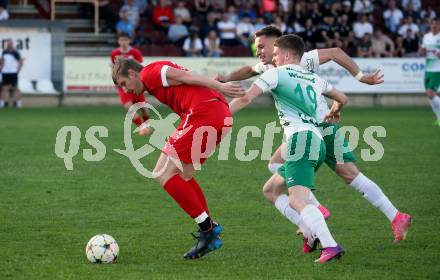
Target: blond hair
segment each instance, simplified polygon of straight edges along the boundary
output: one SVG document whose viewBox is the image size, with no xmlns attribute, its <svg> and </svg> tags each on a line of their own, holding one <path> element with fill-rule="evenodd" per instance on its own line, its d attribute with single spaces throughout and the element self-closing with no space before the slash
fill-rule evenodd
<svg viewBox="0 0 440 280">
<path fill-rule="evenodd" d="M 143 66 L 135 60 L 122 57 L 117 57 L 114 64 L 112 68 L 112 78 L 115 85 L 117 85 L 117 78 L 120 77 L 128 77 L 128 70 L 130 69 L 134 71 L 139 73 L 143 68 Z"/>
</svg>

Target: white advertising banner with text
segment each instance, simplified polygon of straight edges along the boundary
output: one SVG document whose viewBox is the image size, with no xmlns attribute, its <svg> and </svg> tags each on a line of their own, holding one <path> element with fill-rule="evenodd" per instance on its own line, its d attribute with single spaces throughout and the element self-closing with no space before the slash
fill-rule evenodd
<svg viewBox="0 0 440 280">
<path fill-rule="evenodd" d="M 20 78 L 31 80 L 51 79 L 51 34 L 47 32 L 41 32 L 29 30 L 11 31 L 9 30 L 5 32 L 0 31 L 0 39 L 2 50 L 6 49 L 7 39 L 13 39 L 15 49 L 19 52 L 24 61 L 23 66 L 19 74 Z"/>
<path fill-rule="evenodd" d="M 398 58 L 394 59 L 354 59 L 364 72 L 370 72 L 380 68 L 385 75 L 385 81 L 382 85 L 371 86 L 365 85 L 360 83 L 345 70 L 335 63 L 331 62 L 321 66 L 318 73 L 321 77 L 327 80 L 337 88 L 348 93 L 422 93 L 424 90 L 423 86 L 424 60 L 420 58 Z M 102 57 L 66 57 L 64 63 L 65 67 L 64 76 L 64 90 L 67 92 L 115 92 L 111 77 L 111 67 L 110 58 Z M 254 58 L 201 58 L 147 57 L 144 62 L 145 64 L 159 60 L 170 60 L 176 63 L 200 74 L 211 77 L 218 73 L 225 74 L 243 66 L 256 64 L 258 60 Z"/>
</svg>

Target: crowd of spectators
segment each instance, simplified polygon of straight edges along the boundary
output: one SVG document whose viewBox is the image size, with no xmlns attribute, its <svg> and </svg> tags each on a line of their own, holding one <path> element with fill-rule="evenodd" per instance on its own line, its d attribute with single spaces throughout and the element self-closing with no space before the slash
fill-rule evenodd
<svg viewBox="0 0 440 280">
<path fill-rule="evenodd" d="M 429 31 L 429 23 L 440 11 L 439 0 L 186 0 L 100 0 L 100 14 L 103 21 L 102 32 L 129 33 L 135 46 L 177 46 L 186 56 L 220 56 L 228 49 L 240 47 L 250 55 L 254 46 L 252 36 L 254 32 L 269 24 L 275 25 L 284 33 L 296 33 L 304 39 L 308 49 L 317 48 L 339 47 L 345 50 L 352 57 L 415 57 L 423 35 Z M 9 18 L 5 6 L 6 0 L 0 0 L 0 20 Z M 84 5 L 89 8 L 86 13 L 91 15 L 90 5 Z"/>
<path fill-rule="evenodd" d="M 308 49 L 316 48 L 341 47 L 352 57 L 406 57 L 417 56 L 417 51 L 422 37 L 429 29 L 429 21 L 437 15 L 435 7 L 428 5 L 435 1 L 409 0 L 306 0 L 245 0 L 194 0 L 190 1 L 156 0 L 125 0 L 119 11 L 119 21 L 116 26 L 116 31 L 130 33 L 136 45 L 161 44 L 171 44 L 181 47 L 187 56 L 221 56 L 224 48 L 239 46 L 249 47 L 249 55 L 253 44 L 252 33 L 268 24 L 276 25 L 283 33 L 297 33 L 305 40 Z"/>
</svg>

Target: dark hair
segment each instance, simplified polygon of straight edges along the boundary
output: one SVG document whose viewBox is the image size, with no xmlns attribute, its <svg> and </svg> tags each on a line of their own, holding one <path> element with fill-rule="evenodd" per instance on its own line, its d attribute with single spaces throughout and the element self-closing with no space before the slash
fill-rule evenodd
<svg viewBox="0 0 440 280">
<path fill-rule="evenodd" d="M 274 45 L 275 46 L 282 49 L 289 50 L 295 55 L 297 55 L 301 58 L 304 52 L 305 48 L 305 44 L 302 38 L 297 35 L 291 34 L 287 34 L 289 35 L 284 35 L 275 40 Z"/>
<path fill-rule="evenodd" d="M 129 34 L 125 32 L 122 32 L 118 34 L 118 39 L 122 37 L 130 38 Z"/>
<path fill-rule="evenodd" d="M 275 37 L 277 38 L 282 36 L 282 32 L 276 27 L 271 25 L 264 27 L 256 32 L 254 33 L 255 38 L 262 36 L 271 37 Z"/>
</svg>

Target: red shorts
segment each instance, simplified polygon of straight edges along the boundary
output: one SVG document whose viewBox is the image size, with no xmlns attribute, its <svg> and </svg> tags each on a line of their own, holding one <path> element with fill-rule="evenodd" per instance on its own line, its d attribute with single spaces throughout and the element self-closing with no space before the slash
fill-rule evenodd
<svg viewBox="0 0 440 280">
<path fill-rule="evenodd" d="M 145 98 L 144 94 L 138 95 L 131 93 L 126 93 L 122 88 L 118 87 L 117 89 L 119 96 L 121 104 L 125 105 L 126 103 L 130 102 L 134 104 L 140 102 L 145 102 Z"/>
<path fill-rule="evenodd" d="M 173 158 L 185 163 L 202 164 L 214 153 L 216 147 L 221 141 L 230 131 L 232 127 L 232 115 L 227 104 L 216 99 L 211 101 L 204 102 L 199 104 L 181 117 L 182 121 L 170 137 L 168 141 L 163 148 L 162 152 Z"/>
</svg>

